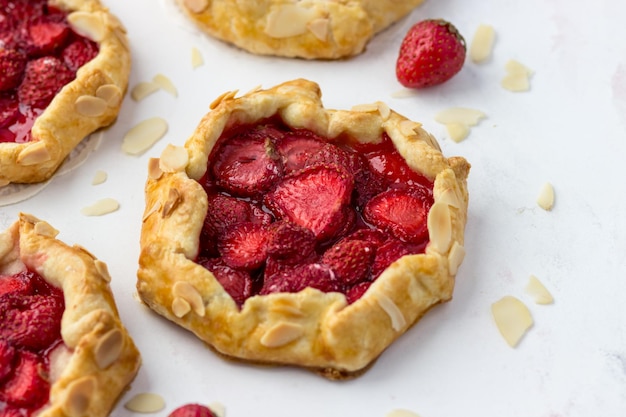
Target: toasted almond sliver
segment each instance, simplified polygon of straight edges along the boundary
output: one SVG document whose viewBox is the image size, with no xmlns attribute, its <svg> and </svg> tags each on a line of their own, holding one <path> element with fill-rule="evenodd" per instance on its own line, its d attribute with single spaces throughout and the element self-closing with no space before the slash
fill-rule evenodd
<svg viewBox="0 0 626 417">
<path fill-rule="evenodd" d="M 443 255 L 450 249 L 452 233 L 451 212 L 448 204 L 438 201 L 431 206 L 428 214 L 427 225 L 429 233 L 430 243 L 435 250 Z"/>
<path fill-rule="evenodd" d="M 140 82 L 134 86 L 131 91 L 131 98 L 135 101 L 140 101 L 149 95 L 159 90 L 160 86 L 153 82 Z"/>
<path fill-rule="evenodd" d="M 275 38 L 285 38 L 300 35 L 306 32 L 309 24 L 316 16 L 315 10 L 303 7 L 297 4 L 286 4 L 272 10 L 268 15 L 265 29 L 265 33 L 269 36 Z"/>
<path fill-rule="evenodd" d="M 111 277 L 106 263 L 98 259 L 95 259 L 94 263 L 97 271 L 103 279 L 107 283 L 111 281 Z"/>
<path fill-rule="evenodd" d="M 407 323 L 405 318 L 402 312 L 391 298 L 382 293 L 377 295 L 377 301 L 380 307 L 386 312 L 389 317 L 391 321 L 392 327 L 395 331 L 401 331 L 405 327 Z"/>
<path fill-rule="evenodd" d="M 548 291 L 541 281 L 534 275 L 530 275 L 528 282 L 525 288 L 526 293 L 532 296 L 535 302 L 536 303 L 542 305 L 552 304 L 554 301 L 552 294 Z"/>
<path fill-rule="evenodd" d="M 404 120 L 399 123 L 399 128 L 402 134 L 406 136 L 412 136 L 416 134 L 416 130 L 420 128 L 421 124 L 417 122 L 415 122 L 411 120 Z"/>
<path fill-rule="evenodd" d="M 77 98 L 75 102 L 75 108 L 77 112 L 84 116 L 91 117 L 98 117 L 104 114 L 108 107 L 108 103 L 104 99 L 97 97 L 89 95 L 82 95 Z"/>
<path fill-rule="evenodd" d="M 529 76 L 533 74 L 532 70 L 523 64 L 516 60 L 512 59 L 505 64 L 505 71 L 509 74 L 523 74 Z"/>
<path fill-rule="evenodd" d="M 85 207 L 81 210 L 81 214 L 88 216 L 100 216 L 114 212 L 118 210 L 120 206 L 118 202 L 114 199 L 110 198 L 105 198 L 98 201 L 90 206 Z"/>
<path fill-rule="evenodd" d="M 164 172 L 183 172 L 189 161 L 189 156 L 186 148 L 179 146 L 175 146 L 169 143 L 163 151 L 159 160 L 159 168 Z"/>
<path fill-rule="evenodd" d="M 501 80 L 501 86 L 505 89 L 512 92 L 524 92 L 530 90 L 530 82 L 528 76 L 524 74 L 508 74 Z"/>
<path fill-rule="evenodd" d="M 102 98 L 106 102 L 109 107 L 117 107 L 120 103 L 122 99 L 123 95 L 122 91 L 117 85 L 113 84 L 106 84 L 99 87 L 96 91 L 96 97 Z"/>
<path fill-rule="evenodd" d="M 173 313 L 176 317 L 181 318 L 188 314 L 191 310 L 191 305 L 184 299 L 180 297 L 174 297 L 171 308 Z"/>
<path fill-rule="evenodd" d="M 173 96 L 176 97 L 178 96 L 178 92 L 172 81 L 169 78 L 162 74 L 158 74 L 153 77 L 153 83 L 159 86 L 159 87 Z"/>
<path fill-rule="evenodd" d="M 126 153 L 132 155 L 139 155 L 145 152 L 164 136 L 168 129 L 168 125 L 166 121 L 158 116 L 153 118 L 147 119 L 139 123 L 129 130 L 124 137 L 122 146 L 122 150 Z"/>
<path fill-rule="evenodd" d="M 97 170 L 94 176 L 91 183 L 93 185 L 98 185 L 103 183 L 107 180 L 107 176 L 108 177 L 106 172 L 101 170 Z"/>
<path fill-rule="evenodd" d="M 39 221 L 34 224 L 34 231 L 37 235 L 49 237 L 53 238 L 57 236 L 59 232 L 58 230 L 53 227 L 48 223 L 44 221 Z"/>
<path fill-rule="evenodd" d="M 204 317 L 205 313 L 205 309 L 204 302 L 201 295 L 195 287 L 191 284 L 187 282 L 183 281 L 177 281 L 172 288 L 172 293 L 175 297 L 179 297 L 183 299 L 189 303 L 195 313 L 200 317 Z"/>
<path fill-rule="evenodd" d="M 389 106 L 385 103 L 383 102 L 377 102 L 377 107 L 383 121 L 384 121 L 388 120 L 391 114 L 391 110 Z"/>
<path fill-rule="evenodd" d="M 505 296 L 493 303 L 491 307 L 492 314 L 499 331 L 510 347 L 516 347 L 520 341 L 533 324 L 533 320 L 529 310 L 523 302 L 512 296 Z"/>
<path fill-rule="evenodd" d="M 118 329 L 112 329 L 103 336 L 97 343 L 94 351 L 96 362 L 99 368 L 103 370 L 107 368 L 119 359 L 123 348 L 124 340 L 122 332 Z"/>
<path fill-rule="evenodd" d="M 300 324 L 285 322 L 279 322 L 266 331 L 259 341 L 265 347 L 273 348 L 280 347 L 292 342 L 301 337 L 304 333 L 304 329 Z"/>
<path fill-rule="evenodd" d="M 448 265 L 449 271 L 452 276 L 456 275 L 461 264 L 465 256 L 466 252 L 464 247 L 456 241 L 452 245 L 450 251 L 448 255 Z"/>
<path fill-rule="evenodd" d="M 165 403 L 164 399 L 160 395 L 151 393 L 141 393 L 136 395 L 124 404 L 124 407 L 128 410 L 132 412 L 139 413 L 157 413 L 165 408 Z"/>
<path fill-rule="evenodd" d="M 71 416 L 80 416 L 84 415 L 91 405 L 91 400 L 96 387 L 96 382 L 94 377 L 90 376 L 85 376 L 70 383 L 66 389 L 66 396 L 62 404 L 62 408 L 66 415 Z"/>
<path fill-rule="evenodd" d="M 30 142 L 30 144 L 21 151 L 17 158 L 18 164 L 25 166 L 34 165 L 50 160 L 51 157 L 46 145 L 43 141 L 38 141 L 34 142 Z"/>
<path fill-rule="evenodd" d="M 378 110 L 378 105 L 375 103 L 367 103 L 365 104 L 360 104 L 352 106 L 351 111 L 356 112 L 377 112 Z"/>
<path fill-rule="evenodd" d="M 192 47 L 191 52 L 191 64 L 193 69 L 195 69 L 203 65 L 204 63 L 204 59 L 199 49 L 195 47 Z"/>
<path fill-rule="evenodd" d="M 323 42 L 327 42 L 330 28 L 330 20 L 327 18 L 317 18 L 310 21 L 307 25 L 307 29 L 318 39 Z"/>
<path fill-rule="evenodd" d="M 184 4 L 194 13 L 200 13 L 206 9 L 209 5 L 209 0 L 184 0 Z"/>
<path fill-rule="evenodd" d="M 551 183 L 546 182 L 542 187 L 536 201 L 539 206 L 546 211 L 550 211 L 553 207 L 555 198 L 554 189 Z"/>
<path fill-rule="evenodd" d="M 446 125 L 453 123 L 460 123 L 469 126 L 474 126 L 478 124 L 480 120 L 484 119 L 487 116 L 482 111 L 470 108 L 460 107 L 451 107 L 441 111 L 435 116 L 435 120 L 439 123 Z"/>
<path fill-rule="evenodd" d="M 461 123 L 446 123 L 446 129 L 449 136 L 454 142 L 458 143 L 466 139 L 469 134 L 470 130 L 469 126 L 465 124 Z"/>
<path fill-rule="evenodd" d="M 160 158 L 150 158 L 148 164 L 148 174 L 149 178 L 153 180 L 157 180 L 162 176 L 163 172 L 163 171 L 160 166 Z"/>
<path fill-rule="evenodd" d="M 102 41 L 106 32 L 106 26 L 102 18 L 102 15 L 98 13 L 93 13 L 81 11 L 76 11 L 71 13 L 67 16 L 67 20 L 74 31 L 80 35 L 88 38 L 95 42 L 99 42 Z"/>
<path fill-rule="evenodd" d="M 487 60 L 491 55 L 495 38 L 495 31 L 493 27 L 482 23 L 477 29 L 472 40 L 469 51 L 469 55 L 472 61 L 476 63 L 479 63 Z"/>
</svg>

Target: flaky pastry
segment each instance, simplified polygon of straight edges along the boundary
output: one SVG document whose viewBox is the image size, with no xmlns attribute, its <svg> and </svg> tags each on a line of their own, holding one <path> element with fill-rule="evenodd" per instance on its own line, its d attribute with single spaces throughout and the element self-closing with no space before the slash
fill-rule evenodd
<svg viewBox="0 0 626 417">
<path fill-rule="evenodd" d="M 363 52 L 369 40 L 379 32 L 406 15 L 424 0 L 313 0 L 297 1 L 275 0 L 248 1 L 222 0 L 176 0 L 187 16 L 208 34 L 255 54 L 305 58 L 306 59 L 335 59 L 352 56 Z"/>
<path fill-rule="evenodd" d="M 256 362 L 293 365 L 313 369 L 330 378 L 341 378 L 357 375 L 371 364 L 392 342 L 406 331 L 428 310 L 437 304 L 451 299 L 456 273 L 465 253 L 463 245 L 468 201 L 466 181 L 470 166 L 462 157 L 444 158 L 434 138 L 417 123 L 409 120 L 380 103 L 355 106 L 351 111 L 324 109 L 319 85 L 301 78 L 264 90 L 255 90 L 236 99 L 236 92 L 225 93 L 212 103 L 211 110 L 201 121 L 183 148 L 168 146 L 159 159 L 151 159 L 145 191 L 146 205 L 143 221 L 137 286 L 140 297 L 151 309 L 190 331 L 225 356 Z M 292 129 L 307 129 L 329 141 L 347 139 L 372 144 L 380 142 L 384 134 L 388 135 L 394 146 L 410 167 L 432 181 L 434 202 L 428 215 L 428 243 L 424 253 L 404 256 L 385 269 L 358 300 L 348 304 L 345 294 L 308 288 L 295 293 L 283 292 L 250 296 L 239 306 L 220 284 L 212 272 L 195 262 L 199 253 L 199 241 L 204 219 L 214 209 L 208 204 L 207 194 L 198 181 L 205 176 L 210 155 L 222 133 L 238 126 L 259 123 L 277 118 Z"/>
<path fill-rule="evenodd" d="M 70 247 L 55 238 L 58 232 L 51 225 L 30 215 L 22 213 L 17 221 L 0 235 L 0 275 L 7 276 L 28 270 L 38 274 L 53 287 L 62 289 L 65 305 L 61 323 L 61 336 L 65 346 L 61 349 L 55 348 L 56 354 L 50 356 L 50 390 L 48 403 L 38 410 L 38 417 L 75 417 L 82 416 L 101 417 L 108 416 L 119 397 L 134 378 L 140 366 L 141 358 L 136 346 L 121 322 L 109 284 L 110 278 L 106 264 L 78 245 Z"/>
<path fill-rule="evenodd" d="M 21 143 L 0 143 L 0 186 L 12 183 L 35 183 L 44 181 L 50 178 L 73 149 L 88 135 L 100 128 L 110 125 L 117 117 L 128 83 L 131 65 L 130 51 L 125 28 L 117 18 L 97 0 L 50 0 L 49 4 L 59 8 L 68 14 L 68 22 L 75 32 L 97 43 L 100 49 L 96 57 L 78 69 L 75 79 L 64 86 L 40 115 L 36 119 L 31 130 L 32 140 Z"/>
</svg>

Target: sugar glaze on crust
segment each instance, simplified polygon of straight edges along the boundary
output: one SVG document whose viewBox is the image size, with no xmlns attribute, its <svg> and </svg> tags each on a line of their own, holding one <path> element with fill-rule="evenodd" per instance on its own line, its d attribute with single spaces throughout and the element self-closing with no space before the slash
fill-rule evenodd
<svg viewBox="0 0 626 417">
<path fill-rule="evenodd" d="M 31 130 L 32 140 L 25 143 L 0 143 L 0 187 L 12 183 L 33 183 L 42 182 L 50 178 L 73 149 L 89 134 L 114 122 L 121 106 L 123 97 L 127 89 L 131 66 L 130 52 L 125 27 L 97 0 L 50 0 L 49 4 L 53 5 L 68 13 L 68 20 L 73 30 L 99 44 L 99 53 L 94 59 L 84 65 L 77 71 L 76 78 L 62 88 L 40 116 L 35 121 Z"/>
<path fill-rule="evenodd" d="M 305 58 L 306 59 L 335 59 L 356 55 L 363 52 L 369 40 L 376 34 L 409 13 L 424 0 L 305 0 L 301 1 L 265 0 L 243 2 L 234 0 L 177 0 L 183 11 L 200 29 L 213 36 L 255 54 Z"/>
<path fill-rule="evenodd" d="M 330 378 L 343 378 L 359 374 L 434 305 L 451 299 L 456 273 L 465 253 L 463 245 L 468 201 L 466 181 L 470 166 L 462 157 L 443 157 L 435 139 L 417 123 L 409 120 L 380 103 L 356 106 L 350 111 L 328 110 L 323 107 L 319 85 L 301 78 L 264 90 L 256 90 L 236 99 L 236 92 L 225 93 L 211 105 L 212 110 L 201 121 L 183 148 L 168 146 L 159 159 L 151 160 L 145 189 L 146 207 L 143 221 L 137 286 L 140 297 L 153 310 L 192 332 L 222 354 L 248 361 L 299 366 L 313 369 Z M 230 127 L 266 119 L 277 115 L 291 128 L 307 128 L 325 139 L 346 135 L 361 142 L 378 142 L 385 131 L 409 166 L 434 181 L 434 202 L 428 218 L 430 241 L 424 254 L 408 255 L 391 264 L 377 279 L 360 299 L 348 305 L 343 294 L 322 292 L 311 288 L 295 293 L 278 293 L 248 298 L 240 309 L 209 271 L 194 262 L 199 250 L 199 237 L 208 206 L 206 193 L 197 181 L 205 174 L 209 154 L 222 132 Z"/>
<path fill-rule="evenodd" d="M 121 322 L 109 284 L 110 278 L 106 264 L 78 245 L 70 247 L 55 238 L 58 232 L 51 225 L 23 212 L 14 224 L 0 235 L 0 274 L 10 275 L 28 269 L 36 272 L 52 285 L 62 289 L 66 305 L 61 322 L 61 337 L 69 350 L 64 358 L 50 364 L 51 376 L 57 375 L 51 382 L 49 402 L 36 414 L 40 417 L 76 417 L 80 416 L 101 417 L 108 416 L 119 397 L 134 378 L 140 366 L 141 358 L 136 346 Z"/>
</svg>

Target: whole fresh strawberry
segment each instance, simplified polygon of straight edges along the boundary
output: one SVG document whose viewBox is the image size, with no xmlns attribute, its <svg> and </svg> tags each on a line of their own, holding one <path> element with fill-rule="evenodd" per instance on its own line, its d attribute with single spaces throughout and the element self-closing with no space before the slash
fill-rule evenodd
<svg viewBox="0 0 626 417">
<path fill-rule="evenodd" d="M 454 25 L 442 19 L 428 19 L 415 24 L 407 33 L 401 45 L 396 65 L 396 75 L 399 82 L 407 88 L 422 88 L 441 84 L 448 80 L 460 71 L 464 63 L 466 52 L 465 41 Z"/>
</svg>

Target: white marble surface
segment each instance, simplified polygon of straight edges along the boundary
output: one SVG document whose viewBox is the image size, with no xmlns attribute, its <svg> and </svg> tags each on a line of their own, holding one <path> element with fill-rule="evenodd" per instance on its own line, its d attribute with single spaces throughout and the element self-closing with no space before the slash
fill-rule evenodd
<svg viewBox="0 0 626 417">
<path fill-rule="evenodd" d="M 104 0 L 127 26 L 134 59 L 131 86 L 161 73 L 170 77 L 180 91 L 177 99 L 161 91 L 136 104 L 127 96 L 117 123 L 105 132 L 100 145 L 85 164 L 60 177 L 31 199 L 0 209 L 0 227 L 6 228 L 22 210 L 46 220 L 61 231 L 59 239 L 83 245 L 109 265 L 113 288 L 122 317 L 143 354 L 143 368 L 112 414 L 119 417 L 134 415 L 123 408 L 124 402 L 139 392 L 156 392 L 165 398 L 168 409 L 153 415 L 160 417 L 184 402 L 224 403 L 227 416 L 384 416 L 393 409 L 406 408 L 424 417 L 577 417 L 626 415 L 626 328 L 624 302 L 626 295 L 626 135 L 626 3 L 618 0 L 600 0 L 593 2 L 558 0 L 429 0 L 412 15 L 378 36 L 363 55 L 342 62 L 312 62 L 253 56 L 201 35 L 176 13 L 170 0 Z M 223 361 L 192 336 L 148 310 L 138 302 L 135 286 L 146 164 L 169 143 L 182 145 L 214 98 L 227 90 L 247 91 L 260 84 L 267 87 L 297 77 L 311 78 L 322 86 L 326 107 L 341 109 L 378 100 L 422 124 L 438 138 L 446 156 L 461 155 L 471 162 L 469 219 L 466 230 L 467 257 L 460 270 L 453 301 L 436 308 L 391 346 L 365 375 L 348 382 L 332 382 L 298 369 L 257 367 Z M 469 41 L 480 23 L 493 25 L 498 35 L 491 61 L 480 65 L 467 62 L 461 73 L 446 84 L 400 100 L 391 95 L 401 89 L 394 75 L 395 58 L 402 37 L 411 24 L 426 17 L 443 17 L 455 23 Z M 490 312 L 490 304 L 505 295 L 515 295 L 528 305 L 536 323 L 516 349 L 509 348 L 496 330 Z M 131 157 L 121 151 L 122 136 L 137 122 L 158 115 L 169 122 L 168 134 L 143 156 Z M 433 116 L 451 105 L 482 109 L 488 115 L 461 144 L 452 142 Z M 516 59 L 534 70 L 529 93 L 510 93 L 499 86 L 507 60 Z M 530 273 L 538 276 L 555 296 L 554 305 L 536 306 L 523 290 Z M 121 203 L 120 211 L 101 217 L 84 217 L 80 209 L 105 196 L 115 198 Z M 537 207 L 534 200 L 546 180 L 555 185 L 557 203 L 550 213 Z M 204 54 L 205 66 L 192 71 L 190 55 L 194 45 Z M 109 173 L 106 183 L 92 187 L 91 180 L 98 169 Z"/>
</svg>

